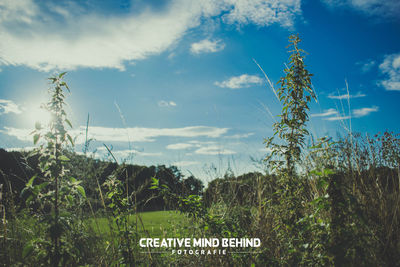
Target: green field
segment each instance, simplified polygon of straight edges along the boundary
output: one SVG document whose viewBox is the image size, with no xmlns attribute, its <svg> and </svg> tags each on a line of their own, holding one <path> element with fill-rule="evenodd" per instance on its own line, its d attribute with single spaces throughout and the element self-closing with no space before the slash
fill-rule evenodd
<svg viewBox="0 0 400 267">
<path fill-rule="evenodd" d="M 149 212 L 144 212 L 138 213 L 138 216 L 134 215 L 129 216 L 129 220 L 130 224 L 134 226 L 137 225 L 137 229 L 140 235 L 144 237 L 178 237 L 187 232 L 187 230 L 190 226 L 190 219 L 184 215 L 178 212 L 174 211 L 151 211 Z M 95 218 L 90 218 L 90 224 L 95 231 L 99 231 L 103 235 L 111 235 L 110 227 L 114 228 L 116 227 L 115 223 L 110 224 L 109 219 L 105 217 Z M 142 225 L 141 220 L 143 223 Z"/>
</svg>

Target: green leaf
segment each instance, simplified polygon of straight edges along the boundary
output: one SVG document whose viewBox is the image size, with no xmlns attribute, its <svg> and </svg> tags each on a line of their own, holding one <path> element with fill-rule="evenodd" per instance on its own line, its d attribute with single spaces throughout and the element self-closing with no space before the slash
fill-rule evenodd
<svg viewBox="0 0 400 267">
<path fill-rule="evenodd" d="M 152 187 L 149 188 L 151 189 L 155 189 L 159 187 L 159 180 L 154 177 L 151 177 L 151 178 L 153 182 L 151 183 Z"/>
<path fill-rule="evenodd" d="M 69 203 L 72 204 L 73 202 L 73 197 L 71 195 L 67 195 L 67 197 L 66 197 Z"/>
<path fill-rule="evenodd" d="M 26 187 L 32 187 L 32 185 L 34 181 L 37 176 L 38 175 L 34 175 L 26 184 Z"/>
<path fill-rule="evenodd" d="M 310 174 L 313 174 L 317 176 L 322 176 L 322 172 L 319 171 L 315 169 L 315 170 L 310 171 Z"/>
<path fill-rule="evenodd" d="M 73 128 L 71 122 L 67 119 L 65 119 L 65 122 L 72 128 Z"/>
<path fill-rule="evenodd" d="M 34 250 L 34 246 L 33 246 L 32 242 L 30 242 L 26 244 L 23 249 L 22 253 L 22 257 L 25 258 L 30 255 L 33 251 Z"/>
<path fill-rule="evenodd" d="M 85 198 L 86 198 L 86 194 L 84 188 L 82 186 L 78 185 L 77 184 L 76 188 L 81 195 L 82 196 Z"/>
<path fill-rule="evenodd" d="M 74 146 L 74 142 L 72 138 L 68 133 L 67 136 L 67 137 L 70 142 L 72 146 Z"/>
<path fill-rule="evenodd" d="M 59 85 L 66 87 L 66 88 L 70 93 L 70 90 L 66 82 L 63 82 Z"/>
<path fill-rule="evenodd" d="M 40 191 L 41 190 L 49 184 L 49 182 L 44 182 L 39 185 L 35 186 L 35 190 L 36 189 Z"/>
<path fill-rule="evenodd" d="M 58 158 L 62 161 L 70 161 L 70 159 L 64 155 L 62 155 Z"/>
<path fill-rule="evenodd" d="M 60 80 L 67 72 L 62 72 L 64 73 L 59 74 L 59 76 L 58 76 Z"/>
<path fill-rule="evenodd" d="M 329 169 L 324 169 L 323 171 L 325 176 L 326 174 L 326 176 L 334 174 L 336 172 L 334 170 L 327 168 Z"/>
<path fill-rule="evenodd" d="M 35 134 L 33 138 L 33 141 L 35 145 L 36 145 L 40 137 L 40 134 Z"/>
</svg>

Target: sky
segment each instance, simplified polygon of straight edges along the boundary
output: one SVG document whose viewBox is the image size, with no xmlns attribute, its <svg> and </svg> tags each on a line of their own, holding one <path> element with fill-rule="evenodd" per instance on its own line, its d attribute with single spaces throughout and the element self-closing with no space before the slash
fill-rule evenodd
<svg viewBox="0 0 400 267">
<path fill-rule="evenodd" d="M 72 91 L 66 94 L 68 116 L 74 127 L 69 131 L 76 139 L 75 151 L 82 154 L 87 120 L 89 115 L 89 155 L 105 160 L 109 159 L 105 146 L 109 147 L 120 162 L 148 165 L 176 165 L 187 176 L 192 174 L 206 182 L 224 174 L 228 169 L 236 175 L 261 168 L 259 163 L 268 152 L 263 143 L 264 139 L 273 135 L 272 125 L 281 111 L 281 105 L 274 94 L 289 56 L 287 45 L 289 35 L 298 33 L 302 41 L 299 46 L 307 52 L 305 62 L 309 71 L 314 74 L 312 81 L 314 90 L 318 97 L 311 105 L 308 127 L 313 137 L 346 135 L 350 132 L 371 135 L 388 130 L 399 134 L 400 68 L 400 2 L 396 0 L 250 0 L 128 0 L 76 1 L 0 0 L 0 147 L 10 150 L 29 149 L 33 147 L 32 131 L 36 121 L 47 123 L 48 115 L 40 106 L 48 100 L 49 77 L 66 70 L 65 80 Z"/>
</svg>

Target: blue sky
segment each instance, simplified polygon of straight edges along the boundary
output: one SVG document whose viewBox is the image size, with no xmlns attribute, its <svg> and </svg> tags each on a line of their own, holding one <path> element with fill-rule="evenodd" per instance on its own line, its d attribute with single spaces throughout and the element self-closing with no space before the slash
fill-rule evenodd
<svg viewBox="0 0 400 267">
<path fill-rule="evenodd" d="M 387 130 L 399 133 L 400 67 L 400 2 L 396 0 L 323 0 L 319 1 L 293 0 L 246 0 L 93 1 L 71 1 L 0 0 L 0 147 L 15 149 L 32 147 L 32 138 L 29 134 L 33 128 L 35 120 L 46 122 L 46 114 L 38 107 L 47 100 L 48 77 L 55 73 L 67 70 L 66 80 L 72 91 L 67 97 L 69 115 L 75 128 L 70 131 L 76 138 L 76 151 L 81 153 L 87 114 L 90 114 L 89 136 L 94 140 L 89 148 L 97 158 L 108 158 L 103 143 L 111 147 L 119 159 L 138 164 L 155 164 L 178 165 L 185 174 L 192 173 L 206 181 L 221 175 L 229 168 L 237 174 L 257 169 L 256 164 L 251 159 L 261 160 L 267 152 L 263 145 L 263 139 L 272 135 L 273 116 L 280 114 L 280 106 L 262 69 L 274 87 L 283 73 L 284 63 L 288 61 L 288 35 L 298 32 L 303 40 L 300 46 L 310 54 L 306 58 L 307 67 L 314 75 L 312 82 L 319 99 L 311 106 L 309 128 L 314 137 L 343 135 L 350 131 L 370 135 Z"/>
</svg>

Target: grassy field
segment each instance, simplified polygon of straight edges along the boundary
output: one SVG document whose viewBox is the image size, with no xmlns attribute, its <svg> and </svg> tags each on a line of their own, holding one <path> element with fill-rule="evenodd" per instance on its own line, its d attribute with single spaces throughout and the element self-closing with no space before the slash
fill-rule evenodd
<svg viewBox="0 0 400 267">
<path fill-rule="evenodd" d="M 178 237 L 186 232 L 190 225 L 190 219 L 176 211 L 152 211 L 150 212 L 142 212 L 137 215 L 139 216 L 131 215 L 129 219 L 131 225 L 136 225 L 136 220 L 139 234 L 145 237 Z M 110 226 L 114 228 L 116 227 L 114 222 L 111 226 L 109 219 L 105 217 L 95 219 L 90 219 L 91 226 L 96 230 L 100 231 L 101 234 L 107 235 L 111 234 L 110 230 Z M 142 226 L 141 220 L 144 224 Z"/>
</svg>

